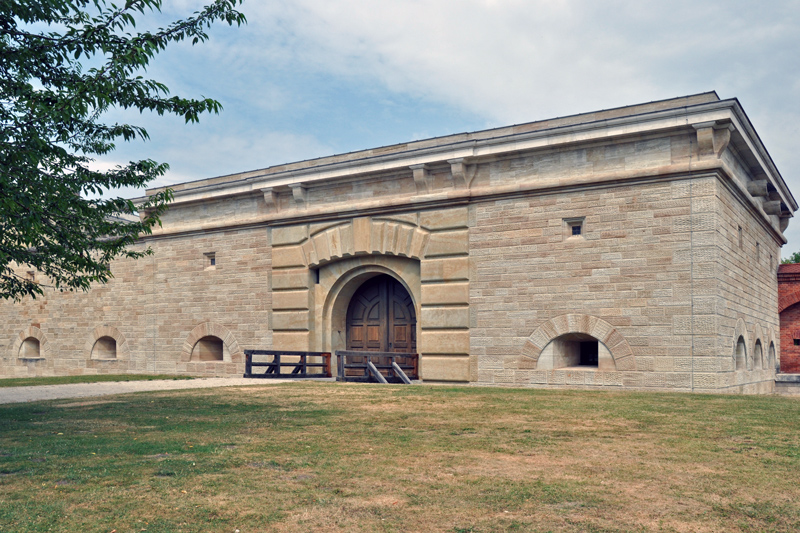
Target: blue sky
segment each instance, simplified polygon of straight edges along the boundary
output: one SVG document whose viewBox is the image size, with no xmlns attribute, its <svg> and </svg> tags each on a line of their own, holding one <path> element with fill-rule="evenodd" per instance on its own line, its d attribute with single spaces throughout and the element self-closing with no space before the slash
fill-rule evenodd
<svg viewBox="0 0 800 533">
<path fill-rule="evenodd" d="M 110 118 L 147 126 L 151 141 L 123 144 L 101 164 L 108 165 L 143 157 L 170 163 L 171 172 L 156 186 L 256 169 L 282 163 L 447 134 L 525 122 L 714 90 L 723 98 L 738 97 L 791 189 L 800 197 L 800 0 L 772 0 L 765 2 L 726 0 L 385 0 L 369 2 L 352 0 L 249 0 L 241 7 L 249 23 L 237 29 L 219 25 L 211 29 L 211 40 L 195 47 L 183 42 L 157 57 L 145 75 L 166 83 L 175 95 L 216 97 L 225 107 L 221 115 L 202 117 L 199 124 L 185 125 L 179 118 L 113 114 Z M 203 6 L 200 1 L 172 0 L 151 24 L 181 18 Z M 800 249 L 800 215 L 788 228 L 783 256 Z"/>
</svg>

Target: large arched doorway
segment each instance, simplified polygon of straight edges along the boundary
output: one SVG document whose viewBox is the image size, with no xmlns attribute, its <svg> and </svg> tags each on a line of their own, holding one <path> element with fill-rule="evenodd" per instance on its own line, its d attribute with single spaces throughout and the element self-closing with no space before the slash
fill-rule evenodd
<svg viewBox="0 0 800 533">
<path fill-rule="evenodd" d="M 413 300 L 403 285 L 393 277 L 383 274 L 369 279 L 358 288 L 351 299 L 348 308 L 346 322 L 346 340 L 347 350 L 362 351 L 408 353 L 416 353 L 416 317 Z"/>
</svg>

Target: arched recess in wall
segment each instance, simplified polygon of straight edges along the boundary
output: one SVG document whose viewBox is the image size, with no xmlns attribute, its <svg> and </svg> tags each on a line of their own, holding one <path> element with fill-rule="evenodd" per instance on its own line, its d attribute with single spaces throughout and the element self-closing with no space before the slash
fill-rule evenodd
<svg viewBox="0 0 800 533">
<path fill-rule="evenodd" d="M 733 341 L 732 366 L 734 370 L 748 370 L 749 361 L 747 355 L 747 348 L 750 344 L 749 339 L 749 335 L 747 331 L 746 325 L 743 319 L 738 318 L 734 330 Z"/>
<path fill-rule="evenodd" d="M 326 228 L 311 235 L 302 245 L 305 264 L 312 268 L 342 259 L 367 255 L 388 255 L 418 259 L 424 256 L 430 233 L 426 230 L 407 222 L 362 217 L 346 223 Z"/>
<path fill-rule="evenodd" d="M 777 351 L 777 343 L 776 339 L 780 336 L 776 332 L 774 328 L 769 328 L 769 332 L 767 344 L 767 369 L 774 372 L 778 372 Z"/>
<path fill-rule="evenodd" d="M 765 342 L 765 337 L 764 332 L 760 324 L 757 323 L 754 328 L 754 335 L 753 333 L 754 340 L 753 342 L 750 368 L 754 370 L 758 370 L 766 368 L 764 360 L 765 348 L 764 350 Z"/>
<path fill-rule="evenodd" d="M 375 256 L 345 260 L 326 265 L 321 281 L 324 300 L 321 309 L 322 336 L 322 350 L 333 352 L 346 349 L 346 318 L 348 307 L 354 294 L 367 280 L 382 274 L 387 275 L 395 279 L 405 288 L 412 300 L 417 320 L 417 331 L 416 336 L 419 343 L 421 323 L 419 319 L 421 313 L 420 304 L 421 295 L 419 283 L 414 281 L 419 279 L 419 261 L 400 257 Z M 417 352 L 421 351 L 418 344 Z M 330 279 L 330 285 L 326 282 Z"/>
<path fill-rule="evenodd" d="M 602 367 L 598 364 L 598 370 L 609 369 L 624 370 L 628 371 L 636 370 L 636 361 L 630 346 L 622 334 L 609 323 L 597 317 L 581 314 L 566 314 L 554 318 L 539 326 L 527 340 L 523 346 L 518 368 L 523 369 L 536 369 L 545 349 L 555 342 L 573 343 L 578 342 L 588 342 L 588 338 L 598 341 L 607 352 L 610 359 L 609 365 Z"/>
<path fill-rule="evenodd" d="M 223 326 L 212 322 L 206 322 L 195 327 L 188 335 L 183 345 L 181 358 L 181 362 L 243 362 L 244 354 L 230 330 Z"/>
<path fill-rule="evenodd" d="M 778 308 L 778 312 L 780 313 L 793 305 L 797 304 L 800 300 L 800 288 L 797 288 L 785 294 L 784 294 L 779 297 Z"/>
<path fill-rule="evenodd" d="M 47 337 L 41 329 L 35 326 L 30 326 L 19 333 L 12 344 L 11 349 L 11 355 L 13 359 L 36 360 L 45 359 L 49 357 L 49 343 Z"/>
<path fill-rule="evenodd" d="M 125 337 L 118 329 L 112 326 L 103 325 L 95 328 L 91 333 L 84 348 L 86 352 L 92 360 L 128 360 L 130 357 L 130 351 L 129 346 Z"/>
</svg>

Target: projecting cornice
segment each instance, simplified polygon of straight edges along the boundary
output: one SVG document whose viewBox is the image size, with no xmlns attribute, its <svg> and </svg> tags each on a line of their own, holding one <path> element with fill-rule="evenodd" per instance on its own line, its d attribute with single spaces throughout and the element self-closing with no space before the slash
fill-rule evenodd
<svg viewBox="0 0 800 533">
<path fill-rule="evenodd" d="M 364 176 L 396 173 L 413 174 L 420 195 L 432 192 L 428 174 L 430 167 L 450 166 L 455 188 L 469 188 L 477 163 L 529 151 L 566 148 L 571 145 L 605 143 L 630 137 L 662 134 L 671 130 L 683 132 L 696 130 L 700 153 L 719 158 L 729 146 L 733 147 L 759 182 L 765 182 L 777 201 L 782 202 L 783 216 L 790 216 L 799 207 L 737 100 L 729 99 L 624 115 L 625 108 L 616 111 L 617 116 L 605 117 L 603 113 L 587 114 L 584 122 L 575 117 L 572 124 L 543 127 L 538 123 L 532 123 L 533 131 L 523 131 L 526 125 L 452 136 L 316 160 L 183 184 L 174 187 L 175 205 L 235 196 L 258 194 L 274 201 L 274 191 L 291 190 L 297 205 L 306 205 L 306 189 L 322 182 L 360 178 Z M 630 111 L 639 110 L 640 106 L 631 106 Z M 590 120 L 597 116 L 604 116 L 599 120 Z"/>
</svg>

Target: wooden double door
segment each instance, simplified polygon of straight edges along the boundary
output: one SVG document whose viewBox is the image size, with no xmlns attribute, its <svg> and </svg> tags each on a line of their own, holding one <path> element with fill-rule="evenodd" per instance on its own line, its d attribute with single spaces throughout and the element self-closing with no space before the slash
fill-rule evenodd
<svg viewBox="0 0 800 533">
<path fill-rule="evenodd" d="M 347 311 L 347 350 L 381 352 L 416 353 L 416 319 L 413 301 L 404 286 L 391 276 L 380 275 L 366 281 L 353 295 Z"/>
</svg>

